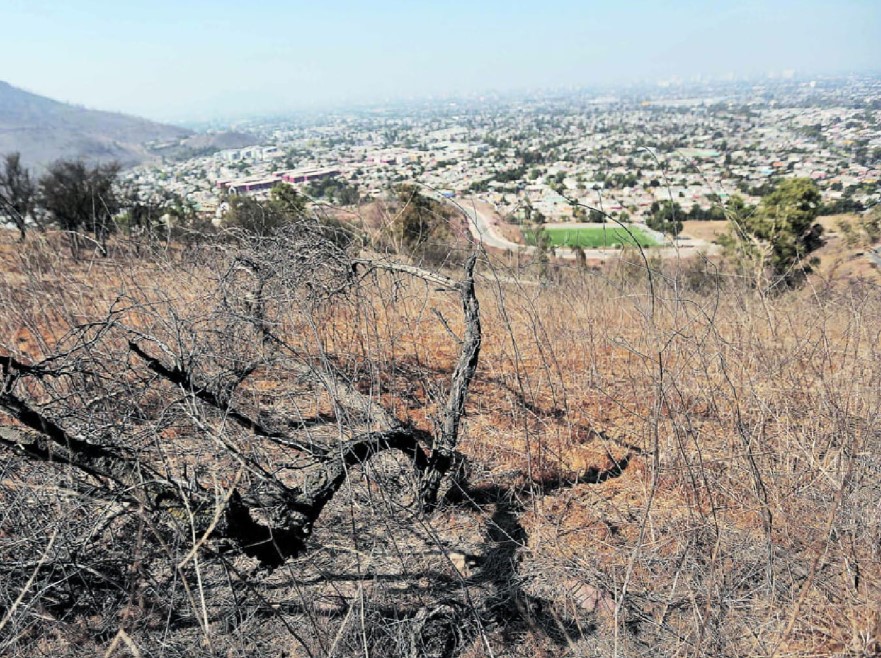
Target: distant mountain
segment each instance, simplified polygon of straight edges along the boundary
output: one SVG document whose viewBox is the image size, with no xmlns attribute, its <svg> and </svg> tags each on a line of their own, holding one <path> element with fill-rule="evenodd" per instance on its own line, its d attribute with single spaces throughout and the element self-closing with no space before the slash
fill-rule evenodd
<svg viewBox="0 0 881 658">
<path fill-rule="evenodd" d="M 123 114 L 86 109 L 34 94 L 0 81 L 0 154 L 19 151 L 25 164 L 30 167 L 42 168 L 59 158 L 79 157 L 89 161 L 117 161 L 126 166 L 137 164 L 154 157 L 144 144 L 151 143 L 176 144 L 192 135 L 192 131 Z"/>
<path fill-rule="evenodd" d="M 256 137 L 250 134 L 236 131 L 225 131 L 221 132 L 203 133 L 193 135 L 184 139 L 165 144 L 158 144 L 151 146 L 150 152 L 171 159 L 183 159 L 207 155 L 226 149 L 237 149 L 255 145 L 259 142 Z"/>
</svg>

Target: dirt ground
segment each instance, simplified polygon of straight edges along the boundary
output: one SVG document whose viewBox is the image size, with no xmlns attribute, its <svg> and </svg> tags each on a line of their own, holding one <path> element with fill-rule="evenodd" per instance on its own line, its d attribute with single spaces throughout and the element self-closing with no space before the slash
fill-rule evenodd
<svg viewBox="0 0 881 658">
<path fill-rule="evenodd" d="M 682 235 L 689 237 L 711 241 L 715 240 L 719 236 L 726 232 L 728 224 L 724 221 L 700 221 L 690 220 L 683 222 L 683 226 Z M 823 216 L 818 218 L 818 222 L 824 227 L 824 231 L 828 233 L 837 231 L 838 224 L 843 221 L 850 222 L 856 221 L 857 217 L 851 214 L 842 214 L 844 215 Z"/>
<path fill-rule="evenodd" d="M 724 234 L 727 229 L 727 222 L 723 221 L 684 221 L 681 235 L 692 238 L 705 240 L 711 242 L 715 241 L 718 236 Z"/>
</svg>

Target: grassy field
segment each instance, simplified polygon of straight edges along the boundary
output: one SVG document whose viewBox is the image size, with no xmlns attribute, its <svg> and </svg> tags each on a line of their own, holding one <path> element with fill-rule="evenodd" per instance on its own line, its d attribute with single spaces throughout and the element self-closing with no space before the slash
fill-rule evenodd
<svg viewBox="0 0 881 658">
<path fill-rule="evenodd" d="M 563 246 L 569 247 L 580 246 L 584 248 L 613 247 L 628 244 L 638 244 L 644 247 L 657 246 L 658 242 L 652 237 L 638 228 L 629 228 L 630 233 L 619 226 L 610 226 L 606 228 L 586 228 L 548 227 L 544 229 L 550 237 L 551 243 L 554 247 Z M 535 238 L 533 230 L 524 230 L 523 234 L 527 244 L 535 245 Z"/>
</svg>

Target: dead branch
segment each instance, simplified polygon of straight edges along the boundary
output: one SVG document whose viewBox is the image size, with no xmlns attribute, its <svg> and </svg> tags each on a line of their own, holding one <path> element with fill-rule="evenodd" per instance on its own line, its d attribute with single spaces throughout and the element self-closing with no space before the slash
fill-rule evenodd
<svg viewBox="0 0 881 658">
<path fill-rule="evenodd" d="M 448 472 L 452 464 L 458 439 L 459 428 L 469 387 L 477 368 L 481 342 L 481 329 L 479 313 L 479 304 L 475 293 L 473 273 L 476 261 L 476 255 L 472 255 L 468 260 L 465 267 L 466 278 L 457 286 L 461 294 L 466 328 L 459 357 L 453 374 L 448 398 L 443 413 L 440 434 L 436 437 L 432 447 L 431 461 L 423 477 L 420 489 L 423 506 L 428 512 L 436 506 L 438 492 L 442 477 Z"/>
</svg>

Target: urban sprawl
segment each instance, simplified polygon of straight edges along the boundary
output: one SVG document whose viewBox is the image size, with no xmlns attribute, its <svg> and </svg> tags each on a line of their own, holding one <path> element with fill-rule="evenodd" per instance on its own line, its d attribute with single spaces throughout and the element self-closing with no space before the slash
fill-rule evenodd
<svg viewBox="0 0 881 658">
<path fill-rule="evenodd" d="M 725 203 L 735 194 L 754 205 L 783 177 L 806 177 L 816 181 L 828 212 L 855 212 L 878 203 L 881 160 L 881 77 L 802 80 L 791 74 L 759 81 L 679 82 L 675 80 L 621 90 L 552 92 L 519 97 L 492 96 L 417 102 L 318 115 L 254 121 L 234 126 L 254 136 L 254 145 L 176 161 L 165 161 L 130 170 L 125 177 L 144 194 L 171 193 L 187 200 L 196 210 L 220 222 L 230 195 L 265 196 L 274 185 L 292 185 L 314 198 L 351 206 L 386 194 L 399 183 L 414 182 L 449 197 L 475 196 L 494 206 L 501 216 L 517 224 L 539 216 L 546 222 L 591 221 L 590 208 L 621 220 L 643 221 L 661 203 L 674 201 L 689 219 L 723 219 Z"/>
</svg>

